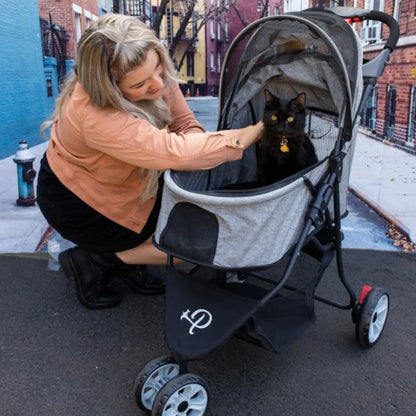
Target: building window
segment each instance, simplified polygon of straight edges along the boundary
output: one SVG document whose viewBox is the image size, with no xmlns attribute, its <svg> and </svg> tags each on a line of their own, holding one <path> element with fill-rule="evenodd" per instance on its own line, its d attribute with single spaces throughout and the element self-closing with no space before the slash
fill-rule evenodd
<svg viewBox="0 0 416 416">
<path fill-rule="evenodd" d="M 77 42 L 80 40 L 81 36 L 81 14 L 77 13 L 75 13 L 75 24 L 76 38 Z"/>
<path fill-rule="evenodd" d="M 377 42 L 381 40 L 381 31 L 382 23 L 377 21 L 369 20 L 364 20 L 361 30 L 360 38 L 363 43 L 373 43 Z M 366 0 L 364 8 L 366 9 L 378 11 L 383 11 L 384 7 L 384 0 Z"/>
<path fill-rule="evenodd" d="M 416 86 L 412 86 L 410 96 L 409 120 L 408 131 L 406 142 L 409 144 L 414 143 L 415 135 L 415 130 L 416 108 Z"/>
<path fill-rule="evenodd" d="M 221 71 L 221 56 L 220 52 L 217 52 L 217 72 L 220 73 Z"/>
<path fill-rule="evenodd" d="M 214 25 L 214 21 L 212 20 L 211 19 L 209 27 L 210 29 L 210 39 L 213 40 L 215 39 Z"/>
<path fill-rule="evenodd" d="M 367 100 L 363 114 L 362 122 L 362 126 L 368 130 L 375 132 L 376 130 L 376 124 L 377 102 L 377 96 L 378 86 L 374 86 L 371 91 Z"/>
<path fill-rule="evenodd" d="M 300 11 L 308 8 L 309 6 L 309 0 L 285 0 L 284 5 L 284 13 L 290 12 L 293 11 Z"/>
<path fill-rule="evenodd" d="M 187 55 L 187 77 L 194 77 L 194 53 L 192 52 L 188 52 Z"/>
<path fill-rule="evenodd" d="M 91 12 L 84 10 L 85 20 L 86 25 L 86 29 L 88 29 L 91 25 L 91 20 L 92 16 Z"/>
<path fill-rule="evenodd" d="M 398 21 L 396 22 L 400 22 L 401 14 L 402 4 L 402 0 L 395 0 L 394 2 L 394 6 L 393 17 Z"/>
<path fill-rule="evenodd" d="M 395 122 L 396 100 L 397 93 L 396 86 L 390 85 L 388 87 L 387 105 L 386 116 L 386 139 L 392 139 L 394 136 Z"/>
<path fill-rule="evenodd" d="M 230 38 L 228 28 L 228 23 L 225 23 L 224 28 L 224 33 L 225 41 L 228 42 L 230 41 Z"/>
<path fill-rule="evenodd" d="M 211 51 L 210 58 L 210 72 L 213 73 L 215 72 L 215 62 L 214 53 L 215 52 Z"/>
<path fill-rule="evenodd" d="M 143 12 L 141 6 L 141 2 L 140 2 L 136 0 L 128 0 L 128 11 L 130 15 L 135 16 L 139 16 L 143 15 Z"/>
</svg>

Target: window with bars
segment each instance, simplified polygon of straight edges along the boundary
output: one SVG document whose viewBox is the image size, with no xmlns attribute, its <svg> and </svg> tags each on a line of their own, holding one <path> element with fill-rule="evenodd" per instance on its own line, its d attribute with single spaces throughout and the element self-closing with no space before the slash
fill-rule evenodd
<svg viewBox="0 0 416 416">
<path fill-rule="evenodd" d="M 389 85 L 388 88 L 387 106 L 386 117 L 386 138 L 391 139 L 394 137 L 395 123 L 396 104 L 397 90 L 395 85 Z"/>
<path fill-rule="evenodd" d="M 407 137 L 406 141 L 410 144 L 415 142 L 415 135 L 416 103 L 416 86 L 412 86 L 411 88 L 410 95 L 409 117 L 408 128 Z"/>
<path fill-rule="evenodd" d="M 376 124 L 377 102 L 377 98 L 378 86 L 374 86 L 371 91 L 367 100 L 365 108 L 362 117 L 361 125 L 368 130 L 375 132 L 376 130 Z"/>
</svg>

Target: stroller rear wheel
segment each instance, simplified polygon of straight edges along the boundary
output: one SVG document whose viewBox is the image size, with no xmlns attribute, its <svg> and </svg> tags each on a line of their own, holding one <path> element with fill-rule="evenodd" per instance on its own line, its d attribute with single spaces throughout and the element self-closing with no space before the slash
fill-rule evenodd
<svg viewBox="0 0 416 416">
<path fill-rule="evenodd" d="M 389 297 L 387 292 L 381 288 L 375 288 L 368 291 L 368 287 L 364 287 L 362 292 L 365 296 L 363 300 L 360 296 L 361 306 L 359 312 L 358 321 L 356 325 L 356 337 L 360 345 L 369 348 L 376 344 L 380 337 L 384 329 L 386 323 L 389 310 Z"/>
<path fill-rule="evenodd" d="M 134 385 L 133 392 L 135 400 L 139 408 L 146 411 L 151 411 L 153 406 L 154 401 L 160 389 L 171 379 L 179 375 L 179 365 L 173 361 L 171 357 L 165 355 L 160 357 L 150 360 L 137 375 Z"/>
<path fill-rule="evenodd" d="M 172 379 L 160 390 L 155 399 L 151 416 L 205 416 L 208 404 L 208 389 L 205 380 L 200 376 L 193 374 L 185 373 Z"/>
</svg>

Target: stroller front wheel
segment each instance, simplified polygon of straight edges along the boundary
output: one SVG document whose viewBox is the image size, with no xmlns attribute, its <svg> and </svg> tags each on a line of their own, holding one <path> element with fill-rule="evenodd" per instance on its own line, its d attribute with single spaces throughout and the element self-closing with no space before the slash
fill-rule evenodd
<svg viewBox="0 0 416 416">
<path fill-rule="evenodd" d="M 160 390 L 155 399 L 151 416 L 185 416 L 189 415 L 196 416 L 205 416 L 208 404 L 208 389 L 205 380 L 200 376 L 193 374 L 185 373 L 172 379 Z"/>
<path fill-rule="evenodd" d="M 142 369 L 138 374 L 134 383 L 133 394 L 138 407 L 146 411 L 151 411 L 153 406 L 154 401 L 160 389 L 170 380 L 179 374 L 179 365 L 173 361 L 171 357 L 165 355 L 160 357 L 150 360 Z"/>
<path fill-rule="evenodd" d="M 363 301 L 359 313 L 358 321 L 356 325 L 356 338 L 360 345 L 368 348 L 374 346 L 379 339 L 384 329 L 386 323 L 389 310 L 389 297 L 387 292 L 381 288 L 374 288 L 368 292 Z"/>
</svg>

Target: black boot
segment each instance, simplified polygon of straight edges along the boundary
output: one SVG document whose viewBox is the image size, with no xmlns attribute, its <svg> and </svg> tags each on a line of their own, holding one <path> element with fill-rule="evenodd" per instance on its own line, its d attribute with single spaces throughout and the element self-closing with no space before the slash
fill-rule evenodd
<svg viewBox="0 0 416 416">
<path fill-rule="evenodd" d="M 163 278 L 157 275 L 147 272 L 147 266 L 143 265 L 128 265 L 123 263 L 111 272 L 112 277 L 119 278 L 123 280 L 133 291 L 142 295 L 157 295 L 165 292 L 165 282 Z"/>
<path fill-rule="evenodd" d="M 64 272 L 69 278 L 73 278 L 76 284 L 78 298 L 81 303 L 88 308 L 93 309 L 103 309 L 117 306 L 122 298 L 113 291 L 106 287 L 111 277 L 110 272 L 122 262 L 112 253 L 99 254 L 84 250 L 78 247 L 74 247 L 60 253 L 59 260 Z"/>
</svg>

